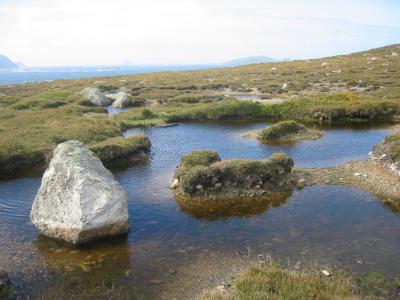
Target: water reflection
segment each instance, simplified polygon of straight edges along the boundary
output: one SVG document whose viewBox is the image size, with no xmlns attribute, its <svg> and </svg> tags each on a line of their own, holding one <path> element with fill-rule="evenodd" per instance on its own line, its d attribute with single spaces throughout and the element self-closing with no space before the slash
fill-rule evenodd
<svg viewBox="0 0 400 300">
<path fill-rule="evenodd" d="M 107 239 L 89 245 L 77 247 L 42 235 L 39 235 L 36 241 L 36 245 L 39 252 L 48 266 L 68 275 L 72 273 L 78 274 L 91 273 L 96 278 L 115 278 L 124 274 L 130 270 L 130 250 L 126 237 L 122 237 Z"/>
<path fill-rule="evenodd" d="M 117 108 L 110 106 L 109 106 L 106 108 L 109 114 L 112 115 L 116 115 L 122 112 L 128 111 L 131 107 L 121 108 Z"/>
<path fill-rule="evenodd" d="M 390 275 L 400 275 L 400 264 L 393 263 L 398 261 L 400 218 L 370 194 L 347 186 L 314 186 L 272 199 L 250 199 L 228 205 L 223 202 L 191 202 L 184 199 L 175 199 L 169 187 L 171 176 L 182 155 L 196 149 L 212 149 L 218 151 L 223 159 L 239 158 L 262 159 L 281 149 L 294 158 L 297 165 L 313 167 L 330 166 L 353 159 L 366 157 L 373 145 L 381 141 L 387 133 L 386 129 L 372 129 L 354 130 L 344 129 L 326 130 L 321 140 L 304 142 L 294 147 L 262 145 L 256 140 L 242 138 L 244 133 L 264 128 L 266 123 L 248 124 L 188 124 L 167 128 L 145 130 L 152 141 L 151 160 L 125 169 L 116 170 L 114 174 L 128 194 L 128 205 L 131 229 L 127 239 L 105 240 L 87 247 L 77 248 L 40 236 L 29 220 L 30 207 L 40 185 L 41 177 L 0 181 L 0 267 L 8 272 L 14 284 L 14 296 L 54 299 L 72 299 L 133 298 L 140 293 L 143 299 L 160 299 L 163 292 L 165 299 L 186 299 L 191 297 L 192 288 L 202 289 L 201 282 L 209 280 L 213 274 L 228 274 L 237 259 L 237 254 L 246 255 L 249 248 L 254 254 L 267 253 L 284 262 L 313 262 L 339 266 L 351 271 L 380 271 Z M 137 129 L 128 133 L 138 133 Z"/>
<path fill-rule="evenodd" d="M 70 295 L 82 295 L 82 291 L 85 291 L 85 297 L 96 294 L 98 289 L 106 289 L 112 287 L 114 283 L 126 277 L 132 271 L 131 258 L 131 250 L 126 237 L 113 238 L 100 241 L 89 245 L 76 247 L 58 240 L 39 235 L 35 243 L 38 251 L 43 259 L 46 266 L 47 272 L 52 274 L 56 280 L 57 288 L 63 290 L 69 289 Z M 57 296 L 66 296 L 64 291 Z M 57 295 L 57 293 L 53 295 L 47 294 L 52 297 Z"/>
<path fill-rule="evenodd" d="M 193 198 L 183 195 L 176 195 L 175 199 L 182 210 L 183 211 L 194 218 L 211 220 L 226 219 L 232 217 L 249 217 L 266 213 L 269 208 L 278 207 L 284 204 L 292 194 L 291 192 L 287 192 L 283 193 L 277 193 L 262 197 L 225 199 L 218 199 L 214 200 L 210 198 Z"/>
</svg>

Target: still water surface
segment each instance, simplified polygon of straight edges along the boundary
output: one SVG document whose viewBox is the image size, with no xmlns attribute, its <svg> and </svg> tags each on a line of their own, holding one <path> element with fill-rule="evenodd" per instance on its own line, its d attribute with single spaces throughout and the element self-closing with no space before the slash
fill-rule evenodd
<svg viewBox="0 0 400 300">
<path fill-rule="evenodd" d="M 146 299 L 173 298 L 184 299 L 200 291 L 208 283 L 216 285 L 223 276 L 240 266 L 249 253 L 253 255 L 268 253 L 282 262 L 316 263 L 337 266 L 354 272 L 379 271 L 388 275 L 399 276 L 398 250 L 400 246 L 400 215 L 386 207 L 369 193 L 354 188 L 342 186 L 316 186 L 264 200 L 248 200 L 228 205 L 206 201 L 200 205 L 175 199 L 168 187 L 171 175 L 182 155 L 196 149 L 212 149 L 218 151 L 223 159 L 239 158 L 262 159 L 279 150 L 286 151 L 295 161 L 296 165 L 314 167 L 333 166 L 350 160 L 365 158 L 374 145 L 389 132 L 385 129 L 339 129 L 325 130 L 321 140 L 304 142 L 291 147 L 263 145 L 256 140 L 244 138 L 243 134 L 262 128 L 266 124 L 187 124 L 174 127 L 145 130 L 152 141 L 151 158 L 125 170 L 115 170 L 115 176 L 128 193 L 131 230 L 127 237 L 104 241 L 79 249 L 42 237 L 29 221 L 30 208 L 41 181 L 40 177 L 23 178 L 0 182 L 0 268 L 7 270 L 14 284 L 13 297 L 27 295 L 35 297 L 56 298 L 80 297 L 97 298 L 119 295 L 124 298 L 142 297 Z M 137 133 L 138 130 L 130 130 L 127 135 Z"/>
</svg>

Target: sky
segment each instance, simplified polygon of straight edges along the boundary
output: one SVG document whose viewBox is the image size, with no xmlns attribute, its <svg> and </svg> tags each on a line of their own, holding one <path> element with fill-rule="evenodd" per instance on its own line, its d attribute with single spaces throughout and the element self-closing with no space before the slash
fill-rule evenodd
<svg viewBox="0 0 400 300">
<path fill-rule="evenodd" d="M 241 57 L 261 55 L 276 58 L 302 59 L 349 53 L 400 42 L 400 1 L 395 0 L 193 0 L 0 0 L 0 53 L 30 66 L 103 65 L 113 65 L 128 61 L 139 65 L 179 64 L 206 64 L 217 63 Z"/>
</svg>

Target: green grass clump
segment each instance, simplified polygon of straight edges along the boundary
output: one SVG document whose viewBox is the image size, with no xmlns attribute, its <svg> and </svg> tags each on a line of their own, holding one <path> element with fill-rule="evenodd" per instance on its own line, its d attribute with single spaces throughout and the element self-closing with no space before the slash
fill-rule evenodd
<svg viewBox="0 0 400 300">
<path fill-rule="evenodd" d="M 351 122 L 358 121 L 389 120 L 395 115 L 400 114 L 400 102 L 392 100 L 378 100 L 365 97 L 355 96 L 351 96 L 351 94 L 331 94 L 317 97 L 312 96 L 308 97 L 301 96 L 290 100 L 283 103 L 267 105 L 264 108 L 263 114 L 268 117 L 284 120 L 293 120 L 305 122 L 326 121 L 333 123 Z"/>
<path fill-rule="evenodd" d="M 265 140 L 271 141 L 275 141 L 287 136 L 295 134 L 306 131 L 306 129 L 303 125 L 298 123 L 295 121 L 288 120 L 290 121 L 283 121 L 266 128 L 262 130 L 259 134 L 260 139 Z"/>
<path fill-rule="evenodd" d="M 171 100 L 175 102 L 190 103 L 207 103 L 212 102 L 219 101 L 223 99 L 223 96 L 219 95 L 211 94 L 191 93 L 185 93 L 187 94 L 182 94 L 175 97 Z"/>
<path fill-rule="evenodd" d="M 243 101 L 231 100 L 227 99 L 219 102 L 189 107 L 187 106 L 170 113 L 167 119 L 168 122 L 191 121 L 209 120 L 214 121 L 232 119 L 243 119 L 258 118 L 263 116 L 262 111 L 262 105 L 249 101 Z"/>
<path fill-rule="evenodd" d="M 215 162 L 220 161 L 221 159 L 218 153 L 214 151 L 202 150 L 192 151 L 191 153 L 186 155 L 181 158 L 181 163 L 182 167 L 186 168 L 190 168 L 196 166 L 208 166 Z"/>
<path fill-rule="evenodd" d="M 217 161 L 210 164 L 207 159 L 195 160 L 191 160 L 189 166 L 184 164 L 179 170 L 177 176 L 180 180 L 180 188 L 186 193 L 190 194 L 195 192 L 197 186 L 200 185 L 205 188 L 213 187 L 216 182 L 229 182 L 238 187 L 247 188 L 251 188 L 256 185 L 261 181 L 264 183 L 271 183 L 278 182 L 290 172 L 294 164 L 292 159 L 282 152 L 271 155 L 268 159 L 262 160 L 237 160 Z"/>
<path fill-rule="evenodd" d="M 44 162 L 46 158 L 43 152 L 32 148 L 25 143 L 17 141 L 12 140 L 8 141 L 4 141 L 0 148 L 0 177 L 4 176 L 10 173 L 15 170 L 20 170 L 26 168 L 31 167 Z"/>
<path fill-rule="evenodd" d="M 128 156 L 136 154 L 141 151 L 150 151 L 151 143 L 148 137 L 144 134 L 138 134 L 138 135 L 127 137 L 119 137 L 111 138 L 89 146 L 89 149 L 93 151 L 105 164 L 109 164 L 116 160 L 127 158 Z"/>
<path fill-rule="evenodd" d="M 314 269 L 300 270 L 291 270 L 271 262 L 262 267 L 254 267 L 238 276 L 235 281 L 234 285 L 230 291 L 226 293 L 210 293 L 203 295 L 198 298 L 200 300 L 261 300 L 267 299 L 276 300 L 296 299 L 297 300 L 322 299 L 345 299 L 349 300 L 364 299 L 361 295 L 356 292 L 356 286 L 346 274 L 339 272 L 327 277 L 320 272 Z"/>
<path fill-rule="evenodd" d="M 400 158 L 400 136 L 396 136 L 392 135 L 394 136 L 387 137 L 384 142 L 385 144 L 387 143 L 389 147 L 388 150 L 390 158 L 394 161 L 398 161 Z"/>
</svg>

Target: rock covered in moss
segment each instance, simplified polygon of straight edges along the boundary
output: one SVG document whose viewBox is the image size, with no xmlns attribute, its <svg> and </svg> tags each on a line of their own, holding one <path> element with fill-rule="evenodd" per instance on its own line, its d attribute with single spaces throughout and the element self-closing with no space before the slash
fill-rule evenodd
<svg viewBox="0 0 400 300">
<path fill-rule="evenodd" d="M 99 159 L 80 142 L 76 141 L 68 141 L 57 146 L 49 166 L 43 176 L 41 185 L 33 204 L 31 214 L 31 222 L 47 236 L 63 239 L 74 244 L 81 244 L 101 238 L 125 233 L 129 230 L 127 200 L 127 195 L 111 173 L 103 165 Z"/>
<path fill-rule="evenodd" d="M 80 92 L 81 95 L 91 102 L 92 105 L 99 106 L 108 106 L 112 104 L 113 100 L 112 100 L 108 98 L 102 93 L 100 89 L 96 88 L 88 87 L 86 88 Z"/>
<path fill-rule="evenodd" d="M 197 151 L 183 157 L 181 163 L 178 167 L 173 178 L 178 180 L 178 184 L 179 190 L 186 194 L 193 195 L 197 194 L 202 195 L 220 194 L 244 192 L 252 196 L 266 194 L 264 193 L 279 191 L 287 189 L 287 184 L 291 181 L 290 174 L 294 164 L 292 159 L 282 152 L 276 153 L 264 160 L 233 160 L 221 161 L 217 152 L 206 151 Z"/>
</svg>

